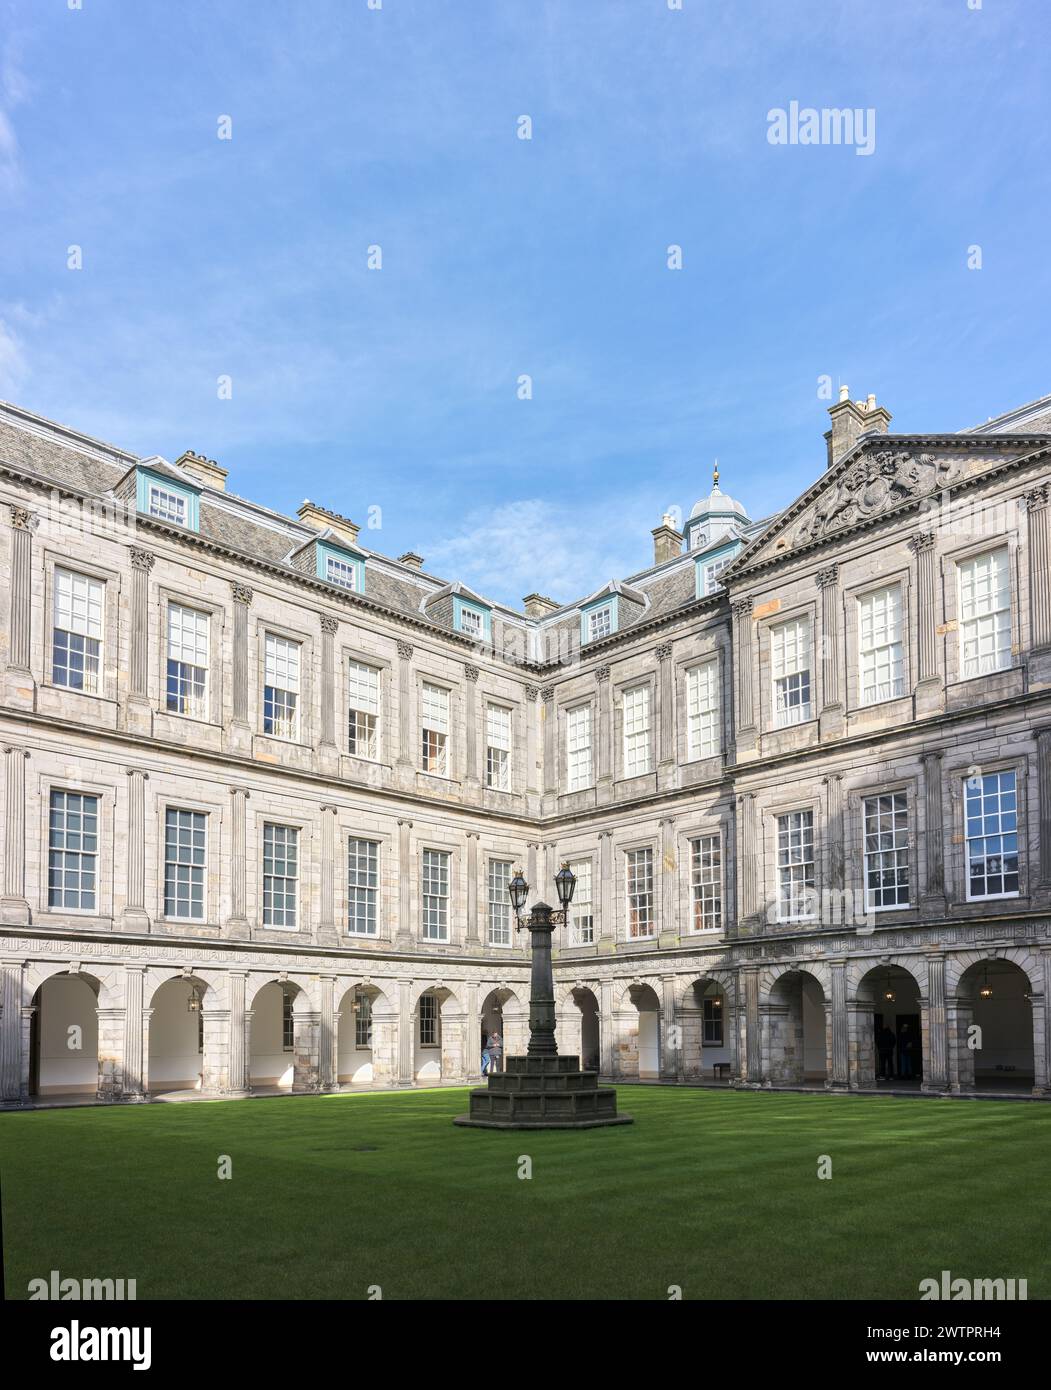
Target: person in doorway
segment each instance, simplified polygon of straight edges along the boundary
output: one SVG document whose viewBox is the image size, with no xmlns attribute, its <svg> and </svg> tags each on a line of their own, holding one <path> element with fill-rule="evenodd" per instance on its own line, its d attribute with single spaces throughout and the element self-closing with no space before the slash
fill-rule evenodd
<svg viewBox="0 0 1051 1390">
<path fill-rule="evenodd" d="M 893 1057 L 896 1041 L 894 1033 L 885 1023 L 877 1032 L 876 1043 L 880 1066 L 880 1080 L 893 1079 Z"/>
<path fill-rule="evenodd" d="M 902 1023 L 898 1040 L 899 1052 L 899 1066 L 900 1076 L 904 1079 L 910 1079 L 914 1076 L 913 1065 L 913 1053 L 915 1041 L 907 1023 Z"/>
<path fill-rule="evenodd" d="M 502 1037 L 498 1031 L 494 1031 L 489 1037 L 488 1044 L 488 1050 L 490 1061 L 490 1067 L 492 1071 L 498 1072 L 501 1066 L 502 1048 Z"/>
<path fill-rule="evenodd" d="M 483 1077 L 488 1075 L 491 1064 L 490 1041 L 488 1034 L 483 1029 L 482 1040 L 481 1063 L 481 1073 Z"/>
</svg>

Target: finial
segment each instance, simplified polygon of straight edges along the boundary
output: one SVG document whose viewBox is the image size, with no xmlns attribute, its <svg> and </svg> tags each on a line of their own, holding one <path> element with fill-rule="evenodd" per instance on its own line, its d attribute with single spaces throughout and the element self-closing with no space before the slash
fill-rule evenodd
<svg viewBox="0 0 1051 1390">
<path fill-rule="evenodd" d="M 713 482 L 715 487 L 718 488 L 720 475 L 719 470 L 718 460 L 716 457 L 713 472 Z"/>
</svg>

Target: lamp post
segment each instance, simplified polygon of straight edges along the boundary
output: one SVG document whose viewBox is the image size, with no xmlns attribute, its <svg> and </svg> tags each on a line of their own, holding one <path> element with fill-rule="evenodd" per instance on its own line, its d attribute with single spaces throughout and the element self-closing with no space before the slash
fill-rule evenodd
<svg viewBox="0 0 1051 1390">
<path fill-rule="evenodd" d="M 517 923 L 516 930 L 529 930 L 531 943 L 531 970 L 529 1012 L 530 1037 L 525 1056 L 507 1057 L 505 1071 L 488 1074 L 487 1086 L 471 1091 L 469 1113 L 456 1118 L 454 1124 L 471 1127 L 519 1129 L 579 1129 L 631 1123 L 631 1116 L 617 1115 L 616 1092 L 612 1087 L 599 1087 L 597 1073 L 581 1071 L 578 1056 L 559 1056 L 556 1037 L 556 1014 L 552 966 L 552 935 L 555 927 L 566 923 L 577 879 L 565 862 L 554 880 L 560 906 L 558 910 L 538 901 L 528 915 L 522 915 L 531 889 L 520 869 L 516 869 L 508 888 Z"/>
</svg>

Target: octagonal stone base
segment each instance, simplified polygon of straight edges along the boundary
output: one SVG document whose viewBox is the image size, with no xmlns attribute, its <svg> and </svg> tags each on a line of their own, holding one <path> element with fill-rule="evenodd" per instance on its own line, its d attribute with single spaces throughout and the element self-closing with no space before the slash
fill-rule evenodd
<svg viewBox="0 0 1051 1390">
<path fill-rule="evenodd" d="M 487 1086 L 471 1090 L 469 1113 L 453 1120 L 456 1125 L 497 1129 L 581 1129 L 631 1123 L 632 1117 L 617 1113 L 616 1091 L 611 1087 L 599 1087 L 597 1073 L 581 1071 L 578 1057 L 508 1057 L 505 1072 L 490 1075 Z"/>
</svg>

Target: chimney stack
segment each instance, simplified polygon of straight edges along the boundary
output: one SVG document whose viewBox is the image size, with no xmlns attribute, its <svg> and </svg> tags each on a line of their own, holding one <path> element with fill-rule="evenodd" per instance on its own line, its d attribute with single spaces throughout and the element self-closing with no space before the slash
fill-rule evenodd
<svg viewBox="0 0 1051 1390">
<path fill-rule="evenodd" d="M 304 524 L 320 530 L 329 528 L 346 543 L 352 547 L 356 546 L 359 529 L 358 525 L 339 514 L 318 506 L 307 499 L 297 510 L 297 515 Z"/>
<path fill-rule="evenodd" d="M 827 446 L 827 467 L 831 468 L 852 449 L 862 435 L 868 433 L 886 433 L 892 417 L 885 407 L 876 405 L 876 395 L 870 394 L 865 401 L 850 401 L 849 388 L 844 384 L 840 389 L 840 400 L 829 409 L 833 427 L 824 435 Z"/>
<path fill-rule="evenodd" d="M 556 611 L 561 605 L 552 599 L 536 593 L 532 593 L 523 599 L 524 608 L 526 615 L 532 618 L 541 618 L 552 612 Z"/>
<path fill-rule="evenodd" d="M 176 466 L 187 472 L 198 482 L 215 490 L 224 491 L 228 472 L 214 461 L 187 450 L 175 461 Z"/>
<path fill-rule="evenodd" d="M 408 551 L 398 557 L 399 563 L 416 570 L 421 570 L 424 563 L 424 558 L 412 551 Z"/>
<path fill-rule="evenodd" d="M 659 527 L 653 529 L 652 534 L 654 542 L 654 564 L 659 565 L 680 556 L 682 552 L 683 535 L 671 523 L 671 516 L 665 514 Z"/>
</svg>

